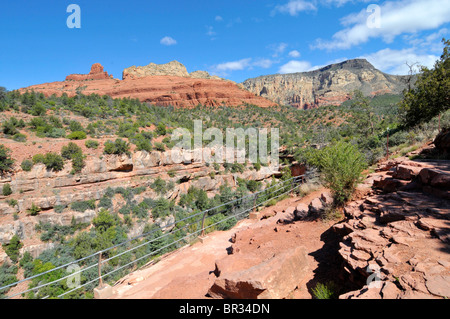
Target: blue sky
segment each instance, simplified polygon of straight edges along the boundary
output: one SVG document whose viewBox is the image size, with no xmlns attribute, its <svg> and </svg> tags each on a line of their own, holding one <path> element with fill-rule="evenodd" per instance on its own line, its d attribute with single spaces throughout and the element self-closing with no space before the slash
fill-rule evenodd
<svg viewBox="0 0 450 319">
<path fill-rule="evenodd" d="M 393 74 L 406 74 L 408 70 L 406 63 L 419 63 L 430 67 L 442 52 L 442 37 L 450 38 L 450 0 L 410 0 L 388 1 L 366 0 L 203 0 L 129 1 L 68 0 L 15 0 L 2 2 L 0 13 L 0 85 L 10 90 L 34 84 L 64 80 L 65 76 L 72 73 L 88 73 L 93 63 L 100 62 L 109 74 L 121 79 L 123 69 L 133 65 L 139 66 L 176 60 L 184 64 L 189 72 L 203 70 L 239 82 L 260 75 L 306 71 L 347 59 L 364 57 L 382 71 Z M 67 28 L 66 21 L 70 14 L 66 8 L 71 4 L 79 5 L 81 12 L 81 28 Z"/>
</svg>

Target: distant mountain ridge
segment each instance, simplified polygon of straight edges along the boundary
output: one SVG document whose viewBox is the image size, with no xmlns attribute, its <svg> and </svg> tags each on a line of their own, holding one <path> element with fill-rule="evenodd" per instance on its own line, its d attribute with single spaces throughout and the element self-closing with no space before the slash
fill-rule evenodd
<svg viewBox="0 0 450 319">
<path fill-rule="evenodd" d="M 318 107 L 326 105 L 338 105 L 351 98 L 351 94 L 356 90 L 362 91 L 365 96 L 373 96 L 383 94 L 400 94 L 407 86 L 409 76 L 400 76 L 387 74 L 377 69 L 365 59 L 353 59 L 338 63 L 329 65 L 314 71 L 285 74 L 278 74 L 261 76 L 245 80 L 242 84 L 246 89 L 259 96 L 264 97 L 280 104 L 289 105 L 300 108 L 306 109 Z"/>
</svg>

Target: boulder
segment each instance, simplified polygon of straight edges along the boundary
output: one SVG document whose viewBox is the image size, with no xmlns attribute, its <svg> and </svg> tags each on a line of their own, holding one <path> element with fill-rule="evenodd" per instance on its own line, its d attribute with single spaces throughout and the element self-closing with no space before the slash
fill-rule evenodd
<svg viewBox="0 0 450 319">
<path fill-rule="evenodd" d="M 322 213 L 324 210 L 324 206 L 322 201 L 320 198 L 316 198 L 312 200 L 309 205 L 309 212 L 312 214 L 317 214 L 315 215 Z"/>
<path fill-rule="evenodd" d="M 402 165 L 398 165 L 395 170 L 392 177 L 403 180 L 411 180 L 416 176 L 419 174 L 422 169 L 421 167 L 417 167 Z"/>
<path fill-rule="evenodd" d="M 297 220 L 301 220 L 307 217 L 309 213 L 309 208 L 306 204 L 302 203 L 301 203 L 297 205 L 294 212 L 295 217 Z"/>
<path fill-rule="evenodd" d="M 442 153 L 450 153 L 450 129 L 448 129 L 441 131 L 435 138 L 433 142 L 433 143 L 438 151 Z"/>
<path fill-rule="evenodd" d="M 304 277 L 308 266 L 307 253 L 305 247 L 298 247 L 287 250 L 275 255 L 271 258 L 246 269 L 238 269 L 231 267 L 230 271 L 220 271 L 219 276 L 209 290 L 208 295 L 214 298 L 235 299 L 280 299 L 285 298 L 294 290 Z"/>
</svg>

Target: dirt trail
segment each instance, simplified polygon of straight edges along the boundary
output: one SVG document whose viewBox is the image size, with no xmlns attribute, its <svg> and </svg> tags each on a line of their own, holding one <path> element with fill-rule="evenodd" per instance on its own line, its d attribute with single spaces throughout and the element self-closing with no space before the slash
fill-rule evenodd
<svg viewBox="0 0 450 319">
<path fill-rule="evenodd" d="M 276 223 L 281 216 L 283 210 L 301 203 L 309 204 L 313 198 L 319 197 L 324 190 L 320 189 L 302 198 L 296 197 L 291 197 L 279 202 L 276 206 L 264 208 L 259 215 L 269 214 L 273 215 L 274 211 L 279 213 L 269 218 L 258 220 L 245 219 L 239 222 L 233 229 L 226 231 L 219 231 L 209 234 L 207 239 L 203 243 L 197 242 L 191 246 L 187 246 L 165 257 L 157 263 L 147 268 L 132 273 L 124 278 L 113 287 L 113 299 L 146 299 L 150 298 L 167 299 L 198 299 L 207 298 L 206 294 L 216 278 L 213 272 L 215 268 L 215 261 L 228 255 L 227 249 L 231 246 L 230 238 L 238 231 L 262 233 L 266 227 L 268 233 L 273 232 L 274 227 L 283 227 Z M 292 294 L 291 298 L 311 298 L 310 289 L 317 276 L 319 264 L 322 262 L 318 253 L 324 246 L 321 235 L 331 226 L 332 222 L 311 221 L 309 222 L 297 222 L 289 226 L 289 231 L 295 233 L 297 237 L 301 238 L 301 244 L 307 248 L 310 265 L 307 275 L 296 291 Z"/>
</svg>

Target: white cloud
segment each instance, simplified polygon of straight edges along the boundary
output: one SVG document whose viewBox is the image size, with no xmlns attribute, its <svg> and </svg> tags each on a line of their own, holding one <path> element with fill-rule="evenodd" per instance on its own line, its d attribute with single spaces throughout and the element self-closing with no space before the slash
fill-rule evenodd
<svg viewBox="0 0 450 319">
<path fill-rule="evenodd" d="M 302 61 L 292 60 L 287 63 L 281 66 L 278 72 L 282 74 L 291 73 L 301 72 L 305 72 L 311 70 L 312 67 L 309 61 Z"/>
<path fill-rule="evenodd" d="M 255 66 L 263 68 L 270 68 L 274 62 L 273 60 L 267 59 L 259 59 L 252 63 L 253 66 Z"/>
<path fill-rule="evenodd" d="M 276 57 L 284 52 L 288 46 L 288 44 L 283 42 L 275 45 L 270 45 L 269 48 L 274 51 L 272 57 Z"/>
<path fill-rule="evenodd" d="M 450 22 L 450 1 L 446 0 L 404 0 L 395 2 L 389 1 L 379 6 L 380 12 L 380 27 L 371 27 L 370 22 L 375 13 L 365 9 L 357 13 L 351 14 L 341 19 L 341 23 L 345 28 L 335 33 L 329 41 L 318 39 L 312 48 L 326 49 L 330 50 L 337 49 L 347 49 L 360 44 L 368 42 L 372 38 L 382 38 L 386 43 L 390 43 L 398 36 L 405 33 L 410 34 L 425 30 L 431 30 L 439 27 L 445 23 Z"/>
<path fill-rule="evenodd" d="M 358 2 L 375 2 L 379 0 L 322 0 L 321 2 L 325 4 L 332 5 L 337 6 L 335 7 L 340 7 L 348 3 L 349 2 L 353 2 L 351 3 Z"/>
<path fill-rule="evenodd" d="M 418 54 L 414 48 L 408 48 L 400 50 L 395 50 L 388 48 L 369 54 L 359 57 L 366 59 L 378 69 L 388 74 L 401 75 L 406 75 L 410 71 L 407 64 L 411 65 L 415 63 L 429 68 L 433 67 L 435 61 L 439 59 L 439 56 L 428 54 Z"/>
<path fill-rule="evenodd" d="M 223 18 L 220 16 L 216 16 L 215 19 L 215 21 L 219 22 L 223 21 Z"/>
<path fill-rule="evenodd" d="M 311 2 L 302 0 L 290 0 L 289 2 L 283 5 L 277 5 L 272 13 L 273 15 L 277 12 L 283 13 L 287 13 L 292 16 L 297 16 L 299 12 L 306 11 L 316 11 L 317 7 Z"/>
<path fill-rule="evenodd" d="M 434 52 L 441 53 L 444 47 L 441 41 L 442 38 L 447 36 L 450 32 L 447 28 L 443 28 L 435 32 L 434 32 L 426 36 L 419 36 L 418 34 L 406 35 L 403 36 L 404 41 L 408 43 L 412 46 L 419 50 L 426 50 L 429 52 Z"/>
<path fill-rule="evenodd" d="M 293 58 L 297 58 L 301 56 L 299 55 L 301 55 L 299 51 L 295 50 L 291 50 L 293 51 L 290 51 L 288 55 Z"/>
<path fill-rule="evenodd" d="M 241 60 L 225 62 L 215 65 L 210 68 L 211 73 L 217 75 L 226 75 L 233 71 L 249 70 L 255 67 L 262 68 L 266 69 L 271 67 L 276 62 L 270 59 L 262 58 L 255 59 L 251 58 L 246 58 Z"/>
<path fill-rule="evenodd" d="M 206 26 L 207 30 L 206 34 L 209 36 L 213 36 L 216 35 L 216 32 L 215 32 L 213 27 L 211 26 Z"/>
<path fill-rule="evenodd" d="M 219 64 L 214 67 L 214 69 L 220 72 L 227 71 L 243 70 L 249 66 L 250 66 L 251 58 L 245 58 L 247 59 L 243 59 L 236 61 L 227 62 Z"/>
<path fill-rule="evenodd" d="M 169 46 L 177 44 L 177 41 L 171 37 L 170 36 L 166 36 L 160 40 L 160 43 L 163 45 Z"/>
</svg>

